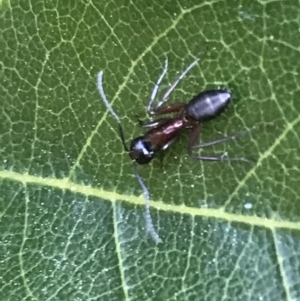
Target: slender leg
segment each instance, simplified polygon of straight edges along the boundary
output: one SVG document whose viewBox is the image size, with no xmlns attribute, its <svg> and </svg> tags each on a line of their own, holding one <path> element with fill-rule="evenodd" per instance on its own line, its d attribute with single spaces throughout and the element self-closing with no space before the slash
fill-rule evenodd
<svg viewBox="0 0 300 301">
<path fill-rule="evenodd" d="M 164 170 L 164 158 L 165 154 L 162 150 L 162 152 L 159 152 L 160 167 L 161 172 L 165 171 Z"/>
<path fill-rule="evenodd" d="M 135 116 L 140 127 L 147 128 L 154 128 L 162 124 L 163 124 L 169 120 L 171 118 L 167 117 L 159 118 L 159 119 L 151 121 L 149 120 L 144 120 L 140 119 L 138 115 L 135 115 Z"/>
<path fill-rule="evenodd" d="M 163 97 L 159 102 L 157 106 L 157 108 L 161 106 L 164 102 L 166 102 L 169 97 L 173 91 L 179 83 L 192 68 L 198 63 L 199 59 L 198 57 L 197 59 L 188 66 L 181 74 L 170 86 L 166 92 Z"/>
<path fill-rule="evenodd" d="M 152 109 L 152 105 L 154 101 L 158 91 L 160 85 L 162 80 L 166 73 L 168 68 L 168 62 L 166 58 L 164 69 L 162 73 L 154 87 L 152 91 L 151 97 L 147 107 L 148 114 L 151 115 L 155 114 L 154 112 L 165 102 L 167 101 L 172 92 L 176 87 L 179 83 L 189 71 L 190 70 L 196 65 L 199 60 L 199 58 L 198 58 L 188 66 L 175 81 L 171 84 L 166 92 L 163 97 L 161 101 L 160 100 L 155 110 Z"/>
<path fill-rule="evenodd" d="M 168 142 L 168 143 L 163 146 L 162 150 L 165 150 L 174 143 L 176 142 L 174 141 L 176 141 L 178 137 L 176 137 L 174 138 Z"/>
<path fill-rule="evenodd" d="M 189 137 L 188 150 L 189 155 L 192 157 L 193 155 L 193 147 L 198 141 L 198 140 L 200 133 L 200 124 L 196 122 L 192 129 Z"/>
<path fill-rule="evenodd" d="M 198 139 L 200 131 L 200 126 L 196 124 L 195 124 L 190 135 L 188 150 L 190 156 L 195 159 L 199 160 L 208 161 L 240 161 L 249 163 L 253 163 L 253 162 L 247 159 L 242 157 L 232 158 L 227 157 L 224 155 L 218 156 L 212 155 L 214 156 L 204 156 L 196 154 L 193 151 L 194 149 L 198 149 L 207 147 L 219 144 L 229 140 L 234 140 L 239 137 L 244 135 L 250 133 L 250 131 L 241 131 L 229 136 L 228 136 L 208 142 L 195 145 Z"/>
<path fill-rule="evenodd" d="M 136 114 L 134 115 L 137 120 L 137 121 L 139 125 L 139 126 L 143 127 L 143 126 L 145 122 L 144 121 L 140 119 L 139 115 Z"/>
<path fill-rule="evenodd" d="M 161 166 L 161 170 L 163 173 L 164 167 L 163 169 L 164 165 L 164 164 L 165 150 L 177 140 L 177 137 L 176 137 L 170 141 L 165 145 L 164 145 L 162 149 L 159 153 L 159 157 Z"/>
<path fill-rule="evenodd" d="M 175 137 L 166 144 L 163 147 L 161 152 L 159 152 L 161 166 L 161 170 L 163 173 L 163 163 L 165 152 L 165 150 L 171 146 L 172 144 L 176 142 L 178 137 Z"/>
<path fill-rule="evenodd" d="M 186 105 L 187 104 L 178 102 L 179 103 L 174 103 L 172 104 L 159 107 L 155 108 L 151 113 L 153 114 L 151 115 L 160 115 L 172 113 L 178 113 L 186 107 Z"/>
<path fill-rule="evenodd" d="M 174 103 L 174 104 L 163 106 L 153 111 L 152 112 L 153 115 L 160 115 L 172 113 L 178 113 L 184 109 L 186 105 L 185 103 Z M 137 116 L 138 121 L 139 125 L 145 128 L 153 128 L 163 124 L 169 121 L 171 119 L 168 117 L 160 118 L 156 120 L 151 121 L 147 122 L 149 121 L 144 122 Z"/>
<path fill-rule="evenodd" d="M 254 163 L 254 162 L 242 157 L 232 158 L 227 157 L 226 155 L 222 155 L 218 157 L 214 156 L 208 156 L 194 155 L 194 153 L 191 157 L 194 159 L 198 160 L 207 161 L 237 161 L 249 163 Z"/>
<path fill-rule="evenodd" d="M 155 99 L 160 85 L 162 80 L 166 73 L 168 68 L 168 60 L 166 57 L 165 64 L 165 65 L 162 73 L 155 84 L 151 94 L 150 100 L 147 107 L 148 114 L 151 115 L 152 109 L 152 105 Z"/>
<path fill-rule="evenodd" d="M 196 145 L 195 144 L 193 145 L 192 146 L 193 149 L 198 149 L 207 147 L 222 143 L 223 143 L 229 140 L 234 140 L 238 138 L 247 134 L 250 134 L 251 130 L 243 130 L 228 136 L 222 137 L 218 139 Z"/>
<path fill-rule="evenodd" d="M 167 118 L 162 118 L 155 120 L 147 122 L 143 122 L 142 120 L 139 120 L 140 125 L 144 128 L 155 128 L 168 122 L 172 118 L 169 118 L 165 117 Z"/>
</svg>

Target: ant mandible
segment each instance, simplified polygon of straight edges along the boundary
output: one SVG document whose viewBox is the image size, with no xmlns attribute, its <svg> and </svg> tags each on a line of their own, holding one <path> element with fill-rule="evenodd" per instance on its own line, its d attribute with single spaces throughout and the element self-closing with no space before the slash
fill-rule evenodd
<svg viewBox="0 0 300 301">
<path fill-rule="evenodd" d="M 121 140 L 125 149 L 128 153 L 133 162 L 134 172 L 143 190 L 146 202 L 145 206 L 146 208 L 146 229 L 157 243 L 163 242 L 162 241 L 154 227 L 150 213 L 150 194 L 143 180 L 137 170 L 135 163 L 142 164 L 147 164 L 161 151 L 165 150 L 176 141 L 180 133 L 184 129 L 191 129 L 188 146 L 188 152 L 191 157 L 198 160 L 213 161 L 234 161 L 251 162 L 243 157 L 232 158 L 221 156 L 203 156 L 195 153 L 195 150 L 222 143 L 229 140 L 233 140 L 250 131 L 241 131 L 231 135 L 214 140 L 209 142 L 197 144 L 200 132 L 200 123 L 211 120 L 219 116 L 225 109 L 231 101 L 231 95 L 230 91 L 223 89 L 216 89 L 203 91 L 194 97 L 187 103 L 176 103 L 162 106 L 168 99 L 173 91 L 179 83 L 192 68 L 196 65 L 199 60 L 198 58 L 188 66 L 170 86 L 155 108 L 152 107 L 155 100 L 161 83 L 168 69 L 168 61 L 166 57 L 165 65 L 162 73 L 158 79 L 152 91 L 149 103 L 148 102 L 147 111 L 150 116 L 156 115 L 162 115 L 172 113 L 176 113 L 175 117 L 160 118 L 151 122 L 144 123 L 142 127 L 151 128 L 144 135 L 136 138 L 131 141 L 129 150 L 125 142 L 124 133 L 119 117 L 112 108 L 105 95 L 102 83 L 103 71 L 98 72 L 97 84 L 99 92 L 105 105 L 117 121 Z"/>
</svg>

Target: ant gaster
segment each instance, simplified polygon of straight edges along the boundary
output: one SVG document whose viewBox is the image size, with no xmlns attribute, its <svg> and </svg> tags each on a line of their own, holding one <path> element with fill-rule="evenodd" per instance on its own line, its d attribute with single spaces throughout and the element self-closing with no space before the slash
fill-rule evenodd
<svg viewBox="0 0 300 301">
<path fill-rule="evenodd" d="M 97 86 L 104 103 L 118 123 L 120 137 L 124 147 L 133 161 L 134 172 L 143 190 L 146 201 L 146 229 L 157 243 L 162 242 L 153 225 L 150 213 L 150 196 L 149 192 L 137 170 L 135 162 L 139 164 L 147 164 L 154 158 L 156 154 L 167 149 L 172 144 L 176 141 L 180 133 L 184 129 L 190 129 L 190 134 L 188 148 L 189 155 L 194 159 L 210 161 L 236 161 L 251 162 L 244 158 L 229 158 L 226 156 L 204 156 L 197 154 L 194 150 L 222 143 L 228 140 L 233 140 L 250 131 L 242 131 L 235 134 L 205 143 L 197 144 L 200 131 L 200 123 L 211 120 L 219 116 L 225 109 L 231 101 L 231 94 L 228 90 L 222 89 L 209 90 L 201 92 L 190 100 L 187 104 L 180 102 L 162 106 L 168 99 L 174 89 L 185 76 L 197 63 L 200 59 L 197 59 L 186 68 L 182 73 L 170 86 L 156 107 L 153 110 L 152 106 L 157 94 L 160 84 L 168 69 L 168 61 L 166 58 L 164 69 L 154 87 L 147 108 L 148 115 L 160 115 L 172 113 L 176 113 L 175 117 L 162 118 L 143 124 L 143 127 L 150 129 L 143 135 L 136 138 L 131 141 L 129 150 L 125 142 L 123 129 L 119 118 L 112 108 L 105 95 L 102 83 L 103 71 L 99 72 Z"/>
</svg>

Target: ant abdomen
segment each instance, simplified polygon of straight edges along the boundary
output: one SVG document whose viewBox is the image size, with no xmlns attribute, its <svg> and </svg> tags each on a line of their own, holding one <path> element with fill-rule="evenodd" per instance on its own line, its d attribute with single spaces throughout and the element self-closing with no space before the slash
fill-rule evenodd
<svg viewBox="0 0 300 301">
<path fill-rule="evenodd" d="M 188 116 L 199 122 L 208 121 L 217 117 L 223 112 L 230 102 L 231 98 L 231 93 L 226 90 L 216 89 L 214 90 L 209 90 L 201 92 L 197 95 L 187 104 L 186 111 Z"/>
</svg>

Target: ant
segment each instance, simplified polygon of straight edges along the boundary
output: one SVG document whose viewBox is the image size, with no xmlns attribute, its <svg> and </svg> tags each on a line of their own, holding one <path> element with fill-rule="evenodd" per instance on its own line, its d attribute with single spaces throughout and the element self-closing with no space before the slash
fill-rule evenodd
<svg viewBox="0 0 300 301">
<path fill-rule="evenodd" d="M 143 180 L 137 170 L 136 163 L 141 164 L 147 164 L 160 152 L 165 150 L 176 141 L 183 128 L 191 130 L 189 138 L 188 148 L 188 152 L 191 157 L 198 160 L 211 161 L 233 161 L 252 162 L 242 157 L 232 158 L 225 156 L 203 156 L 195 153 L 195 150 L 222 143 L 229 140 L 233 140 L 250 131 L 241 131 L 231 135 L 214 140 L 209 142 L 197 144 L 200 132 L 200 123 L 211 120 L 219 116 L 226 108 L 229 104 L 232 96 L 230 91 L 223 89 L 216 89 L 203 91 L 194 97 L 187 103 L 176 103 L 167 105 L 163 105 L 168 99 L 172 92 L 189 71 L 198 63 L 199 58 L 190 64 L 170 86 L 155 108 L 152 107 L 157 95 L 161 82 L 165 75 L 168 69 L 168 59 L 166 58 L 165 65 L 162 73 L 158 79 L 152 91 L 149 103 L 148 102 L 147 111 L 150 116 L 156 115 L 157 116 L 172 113 L 176 113 L 175 117 L 160 118 L 153 121 L 142 124 L 142 126 L 149 129 L 144 135 L 136 138 L 131 141 L 129 150 L 125 142 L 124 133 L 119 117 L 112 108 L 105 95 L 102 83 L 103 71 L 98 72 L 97 86 L 102 99 L 106 106 L 118 123 L 119 133 L 124 148 L 129 155 L 133 162 L 134 173 L 141 187 L 142 187 L 146 202 L 145 206 L 146 210 L 145 214 L 146 220 L 146 229 L 157 243 L 163 242 L 162 241 L 154 227 L 150 213 L 150 194 Z"/>
</svg>

